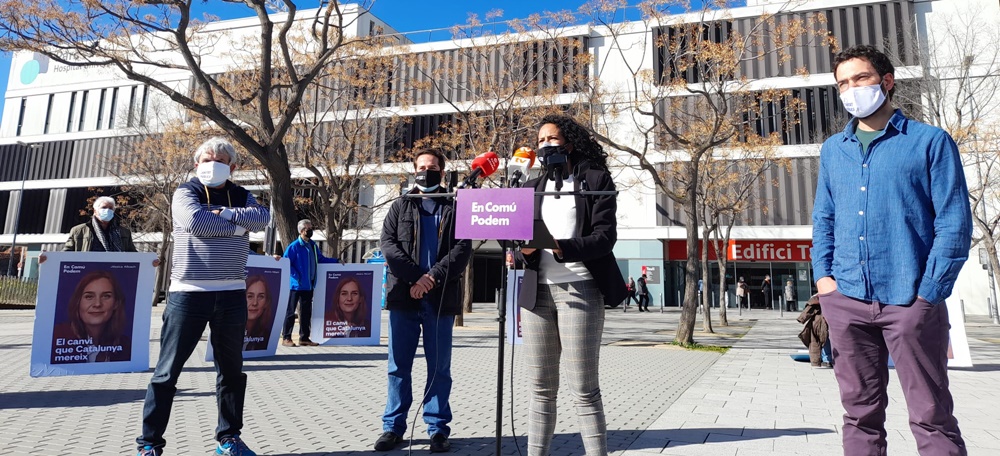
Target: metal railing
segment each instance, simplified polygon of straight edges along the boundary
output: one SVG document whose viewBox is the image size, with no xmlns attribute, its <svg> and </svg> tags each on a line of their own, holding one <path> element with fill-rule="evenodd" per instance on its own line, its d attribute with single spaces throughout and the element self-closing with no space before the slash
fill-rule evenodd
<svg viewBox="0 0 1000 456">
<path fill-rule="evenodd" d="M 12 276 L 0 276 L 0 305 L 34 306 L 36 300 L 38 283 L 36 279 L 24 279 Z"/>
</svg>

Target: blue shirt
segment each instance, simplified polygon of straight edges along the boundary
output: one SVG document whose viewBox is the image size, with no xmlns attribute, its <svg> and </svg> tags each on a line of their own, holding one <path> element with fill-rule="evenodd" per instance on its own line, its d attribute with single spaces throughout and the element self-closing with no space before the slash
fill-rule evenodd
<svg viewBox="0 0 1000 456">
<path fill-rule="evenodd" d="M 841 294 L 852 298 L 884 304 L 909 305 L 919 296 L 936 305 L 949 296 L 970 250 L 972 223 L 967 187 L 957 146 L 945 131 L 907 118 L 897 109 L 882 134 L 873 140 L 866 155 L 854 132 L 856 123 L 853 119 L 843 131 L 826 140 L 821 148 L 820 165 L 813 215 L 812 264 L 815 278 L 833 277 Z"/>
<path fill-rule="evenodd" d="M 420 214 L 420 231 L 419 264 L 426 274 L 436 262 L 439 240 L 438 238 L 439 234 L 441 212 L 438 202 L 433 198 L 421 199 Z M 422 303 L 427 304 L 429 303 L 427 295 L 422 299 Z"/>
</svg>

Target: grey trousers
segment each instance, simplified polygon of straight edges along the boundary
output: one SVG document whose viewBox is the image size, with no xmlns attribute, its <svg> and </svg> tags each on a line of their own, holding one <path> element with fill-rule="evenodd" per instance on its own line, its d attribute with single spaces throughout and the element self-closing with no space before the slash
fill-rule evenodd
<svg viewBox="0 0 1000 456">
<path fill-rule="evenodd" d="M 818 296 L 829 328 L 835 362 L 834 372 L 838 382 L 844 409 L 843 444 L 845 456 L 887 455 L 885 422 L 888 397 L 886 390 L 889 379 L 888 356 L 892 356 L 908 409 L 910 427 L 921 455 L 964 456 L 967 450 L 953 413 L 954 403 L 948 387 L 947 357 L 950 328 L 946 303 L 934 305 L 920 298 L 909 306 L 889 305 L 857 300 L 835 292 Z"/>
<path fill-rule="evenodd" d="M 588 456 L 607 456 L 607 428 L 599 382 L 599 352 L 605 317 L 603 298 L 594 281 L 587 281 L 549 285 L 539 284 L 535 308 L 522 311 L 523 337 L 531 389 L 529 409 L 528 456 L 548 456 L 556 422 L 557 404 L 561 355 L 572 397 L 575 406 L 585 451 Z"/>
</svg>

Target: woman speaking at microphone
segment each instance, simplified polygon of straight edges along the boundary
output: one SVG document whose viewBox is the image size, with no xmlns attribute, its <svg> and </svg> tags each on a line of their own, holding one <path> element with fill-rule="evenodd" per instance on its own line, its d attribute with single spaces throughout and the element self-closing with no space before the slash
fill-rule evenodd
<svg viewBox="0 0 1000 456">
<path fill-rule="evenodd" d="M 548 115 L 541 120 L 536 145 L 546 170 L 543 176 L 526 182 L 523 187 L 533 187 L 537 192 L 561 190 L 572 194 L 535 197 L 535 219 L 542 220 L 555 241 L 554 247 L 541 249 L 523 248 L 520 253 L 526 269 L 524 281 L 538 286 L 523 286 L 518 301 L 525 310 L 522 314 L 523 333 L 531 390 L 529 410 L 528 456 L 548 456 L 556 421 L 560 357 L 565 354 L 564 368 L 577 414 L 584 446 L 587 456 L 607 455 L 607 429 L 599 381 L 599 352 L 605 317 L 605 305 L 620 303 L 626 296 L 626 287 L 612 251 L 616 241 L 616 194 L 595 195 L 581 194 L 590 191 L 615 191 L 615 186 L 607 167 L 607 153 L 574 118 L 562 115 Z"/>
</svg>

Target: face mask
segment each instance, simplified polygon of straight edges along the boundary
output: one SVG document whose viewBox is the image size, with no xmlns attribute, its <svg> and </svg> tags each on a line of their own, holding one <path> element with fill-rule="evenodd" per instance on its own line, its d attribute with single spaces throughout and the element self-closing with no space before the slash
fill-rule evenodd
<svg viewBox="0 0 1000 456">
<path fill-rule="evenodd" d="M 108 222 L 112 220 L 114 216 L 114 210 L 109 208 L 99 208 L 96 212 L 97 217 L 100 221 L 104 222 Z"/>
<path fill-rule="evenodd" d="M 867 118 L 882 106 L 886 99 L 881 87 L 881 83 L 874 85 L 849 88 L 850 89 L 839 95 L 846 110 L 853 116 L 860 119 Z"/>
<path fill-rule="evenodd" d="M 230 176 L 230 166 L 220 162 L 207 162 L 199 163 L 197 167 L 196 174 L 202 184 L 211 187 L 216 187 L 224 183 Z"/>
<path fill-rule="evenodd" d="M 313 236 L 314 230 L 312 229 L 307 229 L 306 231 L 305 229 L 305 234 L 304 234 L 306 238 L 310 238 Z"/>
<path fill-rule="evenodd" d="M 420 191 L 425 192 L 436 190 L 440 186 L 441 180 L 441 172 L 436 170 L 423 170 L 425 171 L 420 171 L 415 174 L 415 184 Z"/>
</svg>

